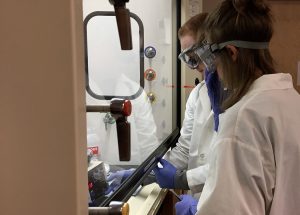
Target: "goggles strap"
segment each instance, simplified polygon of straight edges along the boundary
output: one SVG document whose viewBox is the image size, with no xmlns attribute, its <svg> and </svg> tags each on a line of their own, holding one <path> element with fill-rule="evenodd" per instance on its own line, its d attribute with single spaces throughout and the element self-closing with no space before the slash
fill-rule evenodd
<svg viewBox="0 0 300 215">
<path fill-rule="evenodd" d="M 229 41 L 218 44 L 212 44 L 211 47 L 210 46 L 212 52 L 223 49 L 226 45 L 231 45 L 242 48 L 251 49 L 268 49 L 269 45 L 269 42 L 257 42 L 243 41 L 235 40 L 233 41 Z"/>
</svg>

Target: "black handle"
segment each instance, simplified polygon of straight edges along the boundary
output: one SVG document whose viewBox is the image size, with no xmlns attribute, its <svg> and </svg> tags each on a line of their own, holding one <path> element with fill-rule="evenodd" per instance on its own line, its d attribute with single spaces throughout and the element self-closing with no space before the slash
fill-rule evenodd
<svg viewBox="0 0 300 215">
<path fill-rule="evenodd" d="M 122 116 L 123 117 L 119 117 L 116 121 L 117 127 L 117 133 L 119 152 L 119 157 L 120 161 L 130 161 L 131 157 L 131 146 L 130 141 L 131 137 L 130 132 L 130 124 L 126 119 L 126 117 Z"/>
<path fill-rule="evenodd" d="M 132 50 L 132 44 L 131 25 L 129 11 L 130 10 L 126 9 L 126 2 L 129 2 L 129 0 L 110 0 L 110 3 L 114 5 L 115 12 L 118 29 L 121 46 L 121 49 L 124 50 Z"/>
</svg>

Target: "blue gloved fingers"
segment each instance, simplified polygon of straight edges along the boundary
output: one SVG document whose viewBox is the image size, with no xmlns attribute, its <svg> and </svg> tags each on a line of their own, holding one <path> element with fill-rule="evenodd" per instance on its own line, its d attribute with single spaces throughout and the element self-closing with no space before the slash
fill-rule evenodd
<svg viewBox="0 0 300 215">
<path fill-rule="evenodd" d="M 195 214 L 190 214 L 189 207 L 186 203 L 187 202 L 181 201 L 180 201 L 176 203 L 175 206 L 176 215 L 193 215 Z"/>
<path fill-rule="evenodd" d="M 198 202 L 196 204 L 192 204 L 190 208 L 189 209 L 191 214 L 194 214 L 192 215 L 196 214 L 197 210 L 197 206 Z"/>
<path fill-rule="evenodd" d="M 160 168 L 156 166 L 156 167 L 153 168 L 154 175 L 160 174 L 159 173 Z"/>
<path fill-rule="evenodd" d="M 170 163 L 166 160 L 162 158 L 162 159 L 159 160 L 159 164 L 160 162 L 163 167 L 169 164 Z"/>
<path fill-rule="evenodd" d="M 160 187 L 161 188 L 167 188 L 165 187 L 164 186 L 162 180 L 163 177 L 160 171 L 162 168 L 160 168 L 157 166 L 155 167 L 154 167 L 153 171 L 155 175 L 156 181 Z"/>
<path fill-rule="evenodd" d="M 110 193 L 115 191 L 121 184 L 121 181 L 117 179 L 115 179 L 110 182 L 108 187 L 106 191 L 105 190 L 105 195 L 111 194 Z"/>
<path fill-rule="evenodd" d="M 182 200 L 176 203 L 175 206 L 176 211 L 176 215 L 193 215 L 197 212 L 197 208 L 198 200 L 189 195 L 180 195 L 180 197 Z"/>
<path fill-rule="evenodd" d="M 179 213 L 182 213 L 180 209 L 181 209 L 182 205 L 181 207 L 182 203 L 181 201 L 180 201 L 176 203 L 175 206 L 176 215 L 182 215 Z"/>
<path fill-rule="evenodd" d="M 183 194 L 179 196 L 181 200 L 182 201 L 185 195 L 184 196 Z"/>
<path fill-rule="evenodd" d="M 133 168 L 126 170 L 124 177 L 125 176 L 127 178 L 133 174 L 133 172 L 137 169 L 134 168 Z"/>
<path fill-rule="evenodd" d="M 113 172 L 112 172 L 108 175 L 107 179 L 108 183 L 110 181 L 114 181 L 112 180 L 117 179 L 121 181 L 124 175 L 124 173 L 122 169 L 121 171 Z"/>
<path fill-rule="evenodd" d="M 113 180 L 117 177 L 117 173 L 115 171 L 114 173 L 110 173 L 108 177 L 107 176 L 107 180 L 108 182 Z"/>
<path fill-rule="evenodd" d="M 110 173 L 110 174 L 107 179 L 107 181 L 111 181 L 115 179 L 116 178 L 121 179 L 119 180 L 123 181 L 131 175 L 135 170 L 133 167 L 132 169 L 124 170 L 118 170 L 120 171 Z"/>
<path fill-rule="evenodd" d="M 162 164 L 162 168 L 157 167 L 159 166 L 154 167 L 153 171 L 154 171 L 157 183 L 158 183 L 161 188 L 174 188 L 174 178 L 177 170 L 176 167 L 175 167 L 167 161 L 163 159 L 162 158 L 159 162 Z"/>
<path fill-rule="evenodd" d="M 165 168 L 175 168 L 176 170 L 176 168 L 173 164 L 168 161 L 164 159 L 160 159 L 159 164 L 160 162 L 164 169 Z"/>
<path fill-rule="evenodd" d="M 116 190 L 117 190 L 124 181 L 126 179 L 130 176 L 132 175 L 132 174 L 135 170 L 133 167 L 132 169 L 124 170 L 120 170 L 115 172 L 111 172 L 107 178 L 107 181 L 109 185 L 105 193 L 107 195 Z"/>
</svg>

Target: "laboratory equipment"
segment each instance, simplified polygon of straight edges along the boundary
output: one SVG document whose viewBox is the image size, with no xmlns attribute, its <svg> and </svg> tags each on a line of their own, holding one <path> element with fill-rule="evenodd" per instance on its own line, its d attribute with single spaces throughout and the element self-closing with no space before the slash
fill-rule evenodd
<svg viewBox="0 0 300 215">
<path fill-rule="evenodd" d="M 128 123 L 127 118 L 131 113 L 131 103 L 129 100 L 119 99 L 116 98 L 111 100 L 110 105 L 97 105 L 99 106 L 93 105 L 87 106 L 86 109 L 87 112 L 110 112 L 115 119 L 116 120 L 117 128 L 118 145 L 119 149 L 119 157 L 120 161 L 129 161 L 130 159 L 130 126 L 129 121 Z"/>
<path fill-rule="evenodd" d="M 90 204 L 94 204 L 94 201 L 101 197 L 103 197 L 108 187 L 108 183 L 106 181 L 106 171 L 104 165 L 104 163 L 100 161 L 91 161 L 90 165 L 88 168 L 88 184 Z"/>
</svg>

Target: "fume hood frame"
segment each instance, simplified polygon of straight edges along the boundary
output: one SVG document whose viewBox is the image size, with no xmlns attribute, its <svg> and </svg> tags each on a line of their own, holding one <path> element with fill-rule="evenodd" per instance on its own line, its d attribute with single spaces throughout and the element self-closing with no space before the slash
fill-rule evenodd
<svg viewBox="0 0 300 215">
<path fill-rule="evenodd" d="M 139 27 L 139 48 L 140 70 L 140 79 L 139 77 L 140 87 L 135 94 L 127 96 L 111 95 L 100 95 L 94 92 L 91 88 L 89 84 L 89 69 L 88 62 L 89 64 L 88 57 L 88 44 L 87 37 L 88 31 L 87 29 L 88 23 L 93 17 L 102 16 L 115 16 L 115 12 L 111 11 L 95 11 L 86 16 L 84 20 L 84 35 L 85 63 L 86 85 L 86 90 L 89 94 L 91 96 L 94 98 L 101 100 L 110 100 L 114 98 L 120 98 L 128 100 L 132 100 L 138 97 L 143 92 L 144 84 L 144 29 L 143 24 L 140 18 L 135 14 L 130 12 L 129 14 L 131 18 L 133 18 L 137 23 Z"/>
</svg>

